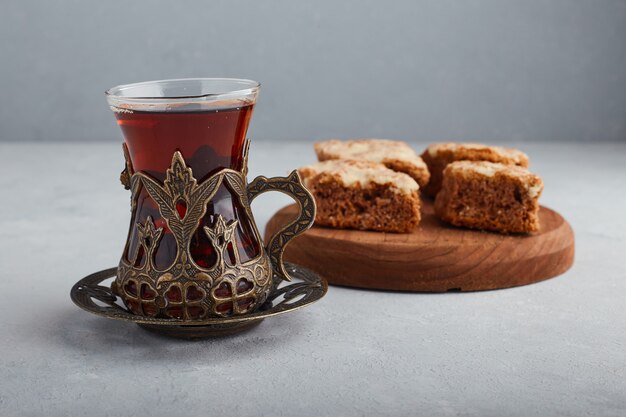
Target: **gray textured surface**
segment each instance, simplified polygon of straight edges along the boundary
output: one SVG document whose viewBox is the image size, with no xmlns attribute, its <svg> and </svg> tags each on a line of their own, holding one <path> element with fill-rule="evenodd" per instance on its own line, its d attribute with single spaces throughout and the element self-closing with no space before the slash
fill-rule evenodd
<svg viewBox="0 0 626 417">
<path fill-rule="evenodd" d="M 200 76 L 257 78 L 264 85 L 254 122 L 257 140 L 290 140 L 335 137 L 380 136 L 410 140 L 583 141 L 626 141 L 626 1 L 618 0 L 500 0 L 300 1 L 165 0 L 87 1 L 2 0 L 0 14 L 0 141 L 113 140 L 119 136 L 101 92 L 117 84 L 147 80 Z"/>
<path fill-rule="evenodd" d="M 220 340 L 188 342 L 159 338 L 135 326 L 94 317 L 72 305 L 68 292 L 73 283 L 85 274 L 117 264 L 126 235 L 128 218 L 128 194 L 116 180 L 123 161 L 119 144 L 71 145 L 0 144 L 0 188 L 4 194 L 0 208 L 0 318 L 0 416 L 205 416 L 209 415 L 270 416 L 542 416 L 626 416 L 626 319 L 624 254 L 626 250 L 625 144 L 560 146 L 532 144 L 521 147 L 531 155 L 532 166 L 547 182 L 542 203 L 558 210 L 571 222 L 577 237 L 577 258 L 574 267 L 560 278 L 521 288 L 479 293 L 403 294 L 332 288 L 322 301 L 302 311 L 270 319 L 248 333 Z M 251 174 L 282 175 L 295 166 L 314 160 L 309 144 L 257 143 L 251 149 Z M 260 197 L 253 207 L 260 226 L 288 200 L 272 194 Z"/>
</svg>

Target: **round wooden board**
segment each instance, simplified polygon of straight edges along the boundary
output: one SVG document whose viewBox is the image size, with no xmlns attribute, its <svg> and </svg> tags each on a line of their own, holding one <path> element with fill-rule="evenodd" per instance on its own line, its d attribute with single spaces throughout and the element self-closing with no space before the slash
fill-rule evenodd
<svg viewBox="0 0 626 417">
<path fill-rule="evenodd" d="M 477 231 L 453 227 L 442 222 L 435 217 L 431 201 L 425 199 L 422 203 L 422 220 L 420 225 L 413 233 L 401 234 L 335 229 L 315 226 L 288 244 L 284 256 L 284 260 L 299 264 L 320 274 L 331 284 L 373 289 L 425 292 L 470 291 L 505 288 L 529 284 L 560 275 L 570 268 L 574 259 L 574 235 L 571 227 L 558 212 L 541 206 L 540 215 L 541 231 L 530 235 L 501 235 L 496 233 Z M 296 216 L 297 208 L 293 204 L 278 211 L 267 224 L 265 235 L 266 242 L 278 229 Z"/>
</svg>

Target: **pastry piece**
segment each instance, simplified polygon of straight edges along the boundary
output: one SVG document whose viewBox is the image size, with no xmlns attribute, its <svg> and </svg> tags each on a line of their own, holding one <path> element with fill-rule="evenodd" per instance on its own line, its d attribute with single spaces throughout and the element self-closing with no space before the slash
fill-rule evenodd
<svg viewBox="0 0 626 417">
<path fill-rule="evenodd" d="M 419 186 L 409 175 L 393 171 L 381 164 L 369 161 L 341 160 L 330 160 L 300 168 L 299 172 L 307 188 L 312 192 L 317 204 L 316 224 L 330 227 L 391 232 L 409 232 L 419 224 L 420 214 Z"/>
<path fill-rule="evenodd" d="M 528 167 L 528 158 L 526 154 L 516 149 L 469 143 L 443 143 L 439 144 L 432 144 L 422 153 L 421 157 L 427 165 L 431 176 L 429 183 L 424 187 L 422 187 L 422 191 L 429 196 L 434 197 L 440 189 L 444 170 L 449 163 L 460 160 L 481 161 L 486 161 L 510 165 L 514 165 L 524 167 Z"/>
<path fill-rule="evenodd" d="M 378 162 L 395 171 L 406 173 L 414 179 L 420 187 L 424 187 L 428 183 L 430 176 L 427 165 L 424 162 L 407 143 L 399 141 L 395 141 L 383 139 L 363 139 L 347 141 L 331 140 L 316 143 L 314 147 L 319 161 L 334 160 L 340 159 L 363 160 Z"/>
<path fill-rule="evenodd" d="M 504 233 L 525 233 L 539 230 L 539 205 L 538 201 L 543 189 L 543 183 L 540 177 L 521 167 L 481 161 L 458 161 L 450 164 L 444 169 L 442 187 L 435 200 L 435 213 L 440 219 L 457 226 L 488 230 Z"/>
</svg>

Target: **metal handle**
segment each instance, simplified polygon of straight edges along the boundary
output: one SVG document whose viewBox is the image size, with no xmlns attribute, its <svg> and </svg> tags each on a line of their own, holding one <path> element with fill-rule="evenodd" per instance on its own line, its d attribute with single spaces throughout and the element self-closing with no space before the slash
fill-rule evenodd
<svg viewBox="0 0 626 417">
<path fill-rule="evenodd" d="M 269 191 L 278 191 L 288 195 L 294 199 L 299 205 L 299 214 L 297 218 L 286 225 L 272 236 L 266 246 L 266 250 L 270 258 L 274 273 L 284 280 L 290 281 L 291 279 L 284 265 L 282 260 L 284 249 L 288 242 L 308 229 L 313 225 L 315 217 L 316 209 L 315 201 L 311 193 L 305 188 L 297 171 L 293 170 L 287 177 L 277 177 L 269 178 L 262 176 L 255 178 L 248 186 L 248 200 L 251 202 L 256 196 Z"/>
</svg>

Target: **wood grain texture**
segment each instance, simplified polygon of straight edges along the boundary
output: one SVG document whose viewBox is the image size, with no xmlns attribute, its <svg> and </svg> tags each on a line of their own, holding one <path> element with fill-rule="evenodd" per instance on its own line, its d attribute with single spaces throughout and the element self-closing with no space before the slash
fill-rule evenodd
<svg viewBox="0 0 626 417">
<path fill-rule="evenodd" d="M 506 235 L 458 228 L 447 225 L 435 217 L 431 202 L 425 199 L 422 203 L 422 223 L 413 233 L 400 234 L 334 229 L 315 226 L 289 244 L 285 252 L 284 259 L 304 266 L 324 276 L 331 284 L 364 288 L 406 291 L 433 292 L 490 290 L 530 284 L 560 275 L 570 268 L 574 259 L 574 235 L 571 227 L 557 212 L 542 206 L 539 214 L 542 231 L 528 235 Z M 272 217 L 266 226 L 265 241 L 285 223 L 297 215 L 296 205 L 283 208 Z"/>
</svg>

